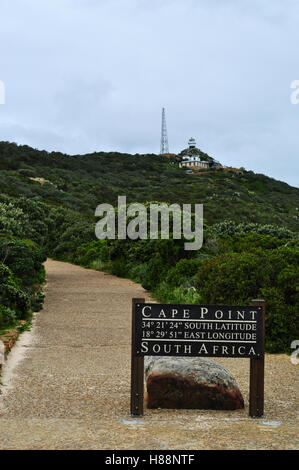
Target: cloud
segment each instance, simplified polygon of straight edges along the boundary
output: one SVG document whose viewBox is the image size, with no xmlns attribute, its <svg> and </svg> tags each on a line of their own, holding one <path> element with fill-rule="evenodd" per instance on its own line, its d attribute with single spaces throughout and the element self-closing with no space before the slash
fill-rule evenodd
<svg viewBox="0 0 299 470">
<path fill-rule="evenodd" d="M 295 59 L 297 55 L 299 5 L 294 0 L 263 2 L 257 0 L 231 1 L 166 0 L 162 1 L 128 0 L 42 0 L 13 1 L 3 0 L 1 9 L 2 25 L 0 33 L 0 78 L 6 86 L 6 104 L 0 107 L 0 139 L 11 140 L 50 150 L 58 150 L 73 154 L 101 150 L 112 150 L 134 152 L 159 152 L 161 107 L 166 106 L 170 150 L 176 152 L 184 148 L 189 137 L 194 134 L 202 149 L 228 165 L 242 166 L 286 181 L 295 185 L 299 146 L 296 130 L 298 126 L 299 107 L 290 103 L 290 83 L 299 78 Z"/>
</svg>

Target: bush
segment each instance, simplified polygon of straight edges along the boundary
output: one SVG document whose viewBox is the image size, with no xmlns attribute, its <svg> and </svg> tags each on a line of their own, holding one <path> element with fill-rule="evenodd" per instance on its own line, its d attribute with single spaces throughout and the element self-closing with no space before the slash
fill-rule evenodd
<svg viewBox="0 0 299 470">
<path fill-rule="evenodd" d="M 290 305 L 286 306 L 284 297 L 278 289 L 272 287 L 260 288 L 260 296 L 266 301 L 266 334 L 265 343 L 266 351 L 272 353 L 285 352 L 289 352 L 291 342 L 298 337 L 298 302 L 297 307 Z"/>
<path fill-rule="evenodd" d="M 44 302 L 45 295 L 41 287 L 42 286 L 37 285 L 33 286 L 30 290 L 30 308 L 32 312 L 37 312 L 41 310 Z"/>
<path fill-rule="evenodd" d="M 233 252 L 251 252 L 261 248 L 265 250 L 272 250 L 288 243 L 288 239 L 284 238 L 280 238 L 269 235 L 265 235 L 254 233 L 247 233 L 240 236 L 231 236 L 227 235 L 218 239 L 218 248 L 217 252 L 220 253 L 235 251 Z"/>
<path fill-rule="evenodd" d="M 45 270 L 42 263 L 45 259 L 44 252 L 33 242 L 29 240 L 19 240 L 12 237 L 10 238 L 0 237 L 0 260 L 5 261 L 5 264 L 0 262 L 0 299 L 1 309 L 0 327 L 15 323 L 15 321 L 28 318 L 31 312 L 40 310 L 44 299 L 44 295 L 40 286 L 44 282 L 45 276 Z"/>
<path fill-rule="evenodd" d="M 169 268 L 169 264 L 168 266 L 163 259 L 160 254 L 156 254 L 149 262 L 143 265 L 143 268 L 140 273 L 140 276 L 142 287 L 148 290 L 152 290 L 156 288 L 159 284 L 165 277 Z"/>
<path fill-rule="evenodd" d="M 202 261 L 195 259 L 181 259 L 174 267 L 170 269 L 166 277 L 166 281 L 170 287 L 180 286 L 182 284 L 192 284 L 191 280 L 197 272 L 200 265 Z"/>
<path fill-rule="evenodd" d="M 74 258 L 74 262 L 78 264 L 83 266 L 90 267 L 92 263 L 96 260 L 104 261 L 108 261 L 109 257 L 109 249 L 106 240 L 97 240 L 93 241 L 80 245 L 77 249 Z"/>
<path fill-rule="evenodd" d="M 27 315 L 30 310 L 30 299 L 29 295 L 20 285 L 20 281 L 15 278 L 11 270 L 6 266 L 0 263 L 0 273 L 2 276 L 0 279 L 0 305 L 3 307 L 8 308 L 7 312 L 12 311 L 14 312 L 14 318 L 20 319 L 24 319 Z M 7 324 L 8 314 L 2 313 L 2 322 L 4 320 Z"/>
<path fill-rule="evenodd" d="M 23 240 L 0 238 L 0 258 L 10 269 L 13 273 L 15 277 L 20 279 L 21 284 L 26 287 L 34 284 L 43 282 L 44 278 L 44 269 L 42 264 L 46 259 L 44 251 L 32 242 Z"/>
<path fill-rule="evenodd" d="M 175 288 L 171 288 L 167 282 L 162 281 L 154 292 L 154 296 L 159 300 L 159 302 L 165 303 L 182 304 L 201 304 L 201 297 L 198 291 L 194 287 L 188 288 L 181 286 Z"/>
<path fill-rule="evenodd" d="M 0 304 L 0 328 L 12 325 L 16 322 L 16 313 L 8 307 L 5 306 Z"/>
<path fill-rule="evenodd" d="M 24 213 L 22 209 L 15 207 L 11 202 L 7 204 L 0 202 L 0 232 L 2 232 L 16 236 L 30 236 L 32 233 L 32 229 L 30 228 L 30 224 L 28 216 Z"/>
<path fill-rule="evenodd" d="M 90 222 L 89 223 L 83 220 L 77 221 L 69 224 L 64 221 L 64 226 L 61 230 L 59 234 L 59 238 L 57 241 L 57 245 L 51 250 L 55 258 L 68 261 L 74 261 L 76 251 L 78 247 L 85 243 L 91 242 L 95 237 L 94 228 Z"/>
<path fill-rule="evenodd" d="M 296 238 L 296 236 L 293 232 L 288 229 L 284 227 L 280 227 L 273 225 L 269 224 L 247 223 L 246 222 L 238 223 L 231 220 L 226 220 L 213 225 L 207 231 L 206 236 L 210 237 L 217 236 L 239 236 L 246 233 L 254 233 L 264 235 L 268 235 L 272 237 L 289 239 Z"/>
<path fill-rule="evenodd" d="M 299 329 L 298 316 L 299 299 L 298 294 L 299 265 L 298 261 L 299 255 L 298 250 L 286 247 L 281 247 L 275 250 L 257 250 L 251 253 L 237 253 L 231 252 L 218 255 L 200 265 L 197 276 L 197 287 L 204 303 L 235 304 L 250 304 L 252 299 L 264 297 L 267 303 L 266 322 L 266 346 L 268 352 L 284 352 L 289 351 L 290 344 Z"/>
</svg>

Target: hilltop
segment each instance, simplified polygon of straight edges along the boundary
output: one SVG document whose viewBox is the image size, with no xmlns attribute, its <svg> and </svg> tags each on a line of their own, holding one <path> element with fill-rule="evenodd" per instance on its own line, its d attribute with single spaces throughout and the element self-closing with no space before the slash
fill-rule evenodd
<svg viewBox="0 0 299 470">
<path fill-rule="evenodd" d="M 84 214 L 92 215 L 97 205 L 104 202 L 117 205 L 117 195 L 127 195 L 127 202 L 164 201 L 170 203 L 204 203 L 204 219 L 209 225 L 227 219 L 231 219 L 237 222 L 253 222 L 283 226 L 293 230 L 298 229 L 299 197 L 299 189 L 261 174 L 246 170 L 240 171 L 225 169 L 198 175 L 187 174 L 183 168 L 179 168 L 176 156 L 165 157 L 153 154 L 142 155 L 113 152 L 99 152 L 83 155 L 69 155 L 57 152 L 40 151 L 25 145 L 21 146 L 14 143 L 0 142 L 0 181 L 1 193 L 14 197 L 22 196 L 56 206 L 63 206 Z"/>
</svg>

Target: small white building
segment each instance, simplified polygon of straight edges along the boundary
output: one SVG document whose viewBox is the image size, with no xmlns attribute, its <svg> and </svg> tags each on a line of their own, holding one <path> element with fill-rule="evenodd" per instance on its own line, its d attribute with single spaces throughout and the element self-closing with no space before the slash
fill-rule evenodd
<svg viewBox="0 0 299 470">
<path fill-rule="evenodd" d="M 195 139 L 191 137 L 188 142 L 188 148 L 191 152 L 182 156 L 182 162 L 180 162 L 179 166 L 182 167 L 186 167 L 191 169 L 202 168 L 207 169 L 211 166 L 210 165 L 208 161 L 201 160 L 201 157 L 199 152 L 198 154 L 193 150 L 196 150 L 196 143 Z"/>
</svg>

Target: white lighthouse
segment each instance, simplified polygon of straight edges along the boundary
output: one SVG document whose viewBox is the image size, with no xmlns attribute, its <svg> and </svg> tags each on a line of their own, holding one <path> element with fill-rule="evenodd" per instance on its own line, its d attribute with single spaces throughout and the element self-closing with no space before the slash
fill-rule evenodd
<svg viewBox="0 0 299 470">
<path fill-rule="evenodd" d="M 194 138 L 192 137 L 191 137 L 188 142 L 188 146 L 190 150 L 191 149 L 196 148 L 196 142 Z"/>
<path fill-rule="evenodd" d="M 186 167 L 190 169 L 209 169 L 211 164 L 207 161 L 201 159 L 201 154 L 200 150 L 196 148 L 196 142 L 195 138 L 191 137 L 188 141 L 188 147 L 189 148 L 184 151 L 184 155 L 182 156 L 182 160 L 179 165 L 181 167 Z"/>
</svg>

